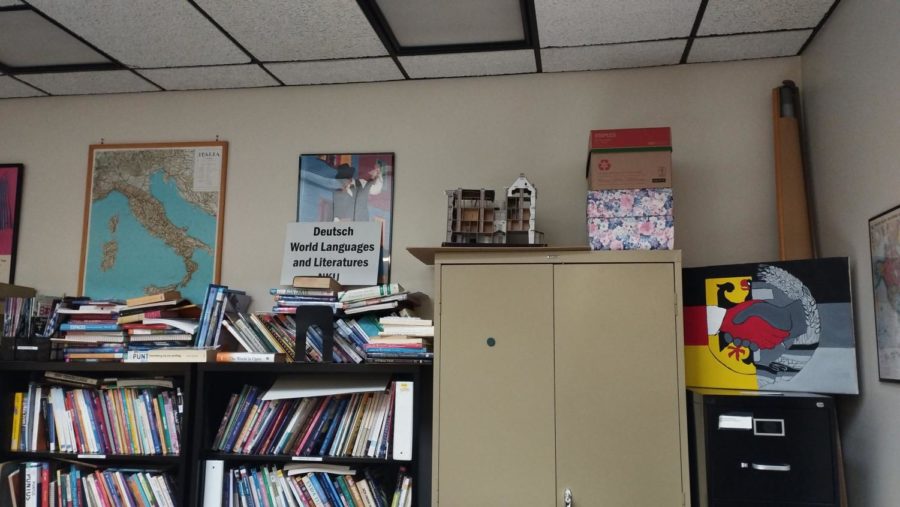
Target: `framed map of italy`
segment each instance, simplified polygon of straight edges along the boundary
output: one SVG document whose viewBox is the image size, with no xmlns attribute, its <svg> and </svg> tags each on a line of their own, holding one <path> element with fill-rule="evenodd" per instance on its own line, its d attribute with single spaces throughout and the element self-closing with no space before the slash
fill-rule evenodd
<svg viewBox="0 0 900 507">
<path fill-rule="evenodd" d="M 90 145 L 79 285 L 81 294 L 97 299 L 123 299 L 177 289 L 184 298 L 200 306 L 208 285 L 219 281 L 227 157 L 227 143 L 218 141 L 146 144 Z"/>
</svg>

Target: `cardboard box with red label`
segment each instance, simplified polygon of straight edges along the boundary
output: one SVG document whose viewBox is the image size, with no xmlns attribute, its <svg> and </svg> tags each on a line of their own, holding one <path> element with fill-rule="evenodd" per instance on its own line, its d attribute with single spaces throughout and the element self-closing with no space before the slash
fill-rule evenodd
<svg viewBox="0 0 900 507">
<path fill-rule="evenodd" d="M 671 188 L 671 133 L 668 127 L 655 128 L 600 130 L 590 131 L 589 154 L 586 174 L 589 190 L 633 189 L 640 188 Z"/>
</svg>

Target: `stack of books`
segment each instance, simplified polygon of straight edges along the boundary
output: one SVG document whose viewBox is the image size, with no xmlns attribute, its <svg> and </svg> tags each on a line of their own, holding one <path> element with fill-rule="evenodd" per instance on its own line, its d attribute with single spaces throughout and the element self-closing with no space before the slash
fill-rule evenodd
<svg viewBox="0 0 900 507">
<path fill-rule="evenodd" d="M 397 283 L 386 284 L 347 290 L 340 293 L 338 298 L 344 315 L 353 315 L 371 312 L 383 312 L 396 310 L 404 302 L 408 300 L 410 294 Z"/>
<path fill-rule="evenodd" d="M 266 391 L 246 384 L 240 393 L 231 396 L 213 443 L 213 450 L 242 454 L 258 454 L 310 456 L 355 457 L 410 459 L 412 417 L 411 408 L 412 382 L 392 382 L 387 391 L 366 392 L 288 399 L 264 400 L 262 394 Z"/>
<path fill-rule="evenodd" d="M 104 383 L 86 377 L 48 372 L 46 379 L 49 383 L 87 386 L 83 388 L 66 388 L 34 382 L 29 383 L 27 391 L 13 393 L 13 412 L 11 424 L 10 450 L 15 451 L 134 455 L 176 455 L 180 454 L 181 393 L 179 388 L 174 388 L 171 379 L 114 379 Z"/>
<path fill-rule="evenodd" d="M 420 364 L 433 362 L 433 346 L 434 328 L 432 320 L 417 318 L 406 313 L 398 316 L 386 316 L 379 319 L 380 330 L 378 336 L 370 337 L 365 349 L 367 362 L 378 363 L 411 363 Z"/>
<path fill-rule="evenodd" d="M 60 308 L 57 313 L 63 321 L 59 327 L 62 337 L 50 339 L 61 347 L 62 358 L 68 362 L 98 362 L 121 361 L 127 355 L 126 334 L 117 321 L 118 313 L 126 305 L 113 301 L 95 301 L 87 299 L 77 299 L 72 301 L 64 308 Z"/>
<path fill-rule="evenodd" d="M 281 287 L 269 289 L 274 301 L 273 312 L 283 314 L 295 314 L 298 308 L 310 306 L 324 306 L 330 308 L 334 313 L 342 306 L 338 301 L 338 295 L 343 288 L 340 284 L 331 277 L 303 276 L 295 276 L 291 287 Z"/>
<path fill-rule="evenodd" d="M 87 463 L 30 462 L 9 462 L 0 464 L 0 476 L 11 501 L 2 505 L 47 506 L 70 506 L 74 505 L 97 506 L 147 506 L 172 507 L 176 505 L 171 478 L 157 470 L 142 470 L 109 468 L 101 470 Z"/>
<path fill-rule="evenodd" d="M 240 467 L 227 470 L 227 483 L 220 485 L 219 492 L 223 492 L 221 505 L 240 505 L 249 507 L 288 506 L 326 506 L 387 507 L 391 505 L 405 506 L 409 504 L 391 504 L 384 488 L 373 472 L 367 469 L 359 473 L 347 466 L 320 464 L 288 464 L 282 468 L 264 466 L 257 468 Z"/>
</svg>

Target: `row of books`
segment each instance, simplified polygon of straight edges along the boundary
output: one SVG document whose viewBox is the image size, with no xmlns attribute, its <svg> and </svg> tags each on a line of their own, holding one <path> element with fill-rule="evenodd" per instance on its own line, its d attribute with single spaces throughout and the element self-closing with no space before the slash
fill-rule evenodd
<svg viewBox="0 0 900 507">
<path fill-rule="evenodd" d="M 31 382 L 26 392 L 14 392 L 10 445 L 11 451 L 42 451 L 87 454 L 158 455 L 176 455 L 180 453 L 180 430 L 182 410 L 180 389 L 139 388 L 123 387 L 100 389 L 78 388 L 68 389 Z"/>
<path fill-rule="evenodd" d="M 261 388 L 245 385 L 240 393 L 231 396 L 212 445 L 214 450 L 244 454 L 259 454 L 308 456 L 391 458 L 398 460 L 410 460 L 412 452 L 412 382 L 394 381 L 386 391 L 322 396 L 293 399 L 265 400 Z"/>
<path fill-rule="evenodd" d="M 227 470 L 224 475 L 207 473 L 207 480 L 221 481 L 221 499 L 210 490 L 220 484 L 208 484 L 204 507 L 220 506 L 233 507 L 265 507 L 274 506 L 297 507 L 321 507 L 336 506 L 359 507 L 405 507 L 411 505 L 412 478 L 401 468 L 392 497 L 371 471 L 367 469 L 359 473 L 348 467 L 336 465 L 287 465 L 283 468 L 271 467 L 248 468 L 240 467 Z M 208 472 L 216 466 L 221 466 L 221 462 L 207 462 L 206 468 Z"/>
<path fill-rule="evenodd" d="M 49 336 L 48 330 L 51 334 L 55 327 L 50 321 L 56 307 L 60 304 L 61 298 L 50 296 L 36 296 L 32 297 L 8 297 L 3 300 L 3 313 L 2 336 L 7 337 Z"/>
<path fill-rule="evenodd" d="M 123 507 L 176 507 L 171 478 L 157 470 L 140 471 L 111 468 L 101 470 L 86 464 L 71 464 L 60 462 L 30 462 L 9 462 L 0 464 L 0 479 L 5 479 L 0 490 L 0 505 L 7 505 L 27 507 L 59 507 L 82 506 Z"/>
</svg>

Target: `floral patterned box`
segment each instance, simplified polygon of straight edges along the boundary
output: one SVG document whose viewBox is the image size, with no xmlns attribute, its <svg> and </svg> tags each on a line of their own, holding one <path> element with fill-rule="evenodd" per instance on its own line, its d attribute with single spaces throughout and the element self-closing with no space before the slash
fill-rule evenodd
<svg viewBox="0 0 900 507">
<path fill-rule="evenodd" d="M 629 189 L 589 191 L 587 199 L 587 229 L 591 250 L 668 249 L 674 248 L 674 225 L 672 188 L 661 189 Z"/>
</svg>

